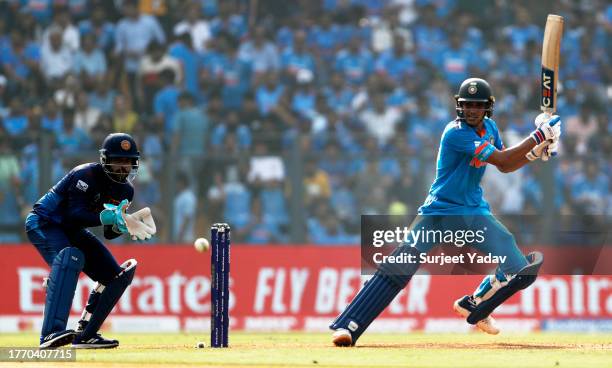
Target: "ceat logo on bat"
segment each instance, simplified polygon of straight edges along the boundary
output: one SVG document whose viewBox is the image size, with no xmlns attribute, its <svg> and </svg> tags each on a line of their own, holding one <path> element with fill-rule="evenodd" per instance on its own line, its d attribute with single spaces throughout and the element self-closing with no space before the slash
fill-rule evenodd
<svg viewBox="0 0 612 368">
<path fill-rule="evenodd" d="M 541 105 L 542 107 L 553 108 L 554 101 L 553 100 L 553 92 L 555 87 L 554 84 L 554 71 L 546 68 L 542 68 L 542 73 L 541 86 L 542 92 Z"/>
</svg>

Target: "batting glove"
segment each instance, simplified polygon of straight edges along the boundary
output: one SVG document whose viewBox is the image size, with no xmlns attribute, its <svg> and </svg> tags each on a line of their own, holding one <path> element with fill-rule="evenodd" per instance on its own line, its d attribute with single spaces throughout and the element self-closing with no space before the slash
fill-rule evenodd
<svg viewBox="0 0 612 368">
<path fill-rule="evenodd" d="M 561 123 L 559 115 L 553 115 L 551 116 L 545 113 L 542 113 L 537 116 L 534 122 L 537 128 L 530 136 L 536 143 L 538 145 L 545 141 L 549 141 L 551 142 L 560 137 L 561 133 Z"/>
</svg>

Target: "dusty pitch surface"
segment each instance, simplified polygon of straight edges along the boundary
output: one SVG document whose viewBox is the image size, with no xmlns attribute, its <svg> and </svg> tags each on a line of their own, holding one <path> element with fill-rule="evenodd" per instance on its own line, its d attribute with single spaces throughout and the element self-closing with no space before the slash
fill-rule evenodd
<svg viewBox="0 0 612 368">
<path fill-rule="evenodd" d="M 612 366 L 612 334 L 553 334 L 543 333 L 519 335 L 513 334 L 490 336 L 478 333 L 462 334 L 429 334 L 417 333 L 395 334 L 369 334 L 364 336 L 355 348 L 336 348 L 331 345 L 330 334 L 308 333 L 232 333 L 230 337 L 230 349 L 194 348 L 198 341 L 210 342 L 207 334 L 108 334 L 108 337 L 117 338 L 122 342 L 120 348 L 111 350 L 77 351 L 77 363 L 14 363 L 0 363 L 0 367 L 81 367 L 85 366 L 105 368 L 116 367 L 126 368 L 147 366 L 156 367 L 213 366 L 255 367 L 286 366 L 334 367 L 345 366 L 374 367 L 496 367 L 608 367 Z M 0 338 L 0 346 L 35 346 L 38 339 L 35 334 L 2 334 Z"/>
</svg>

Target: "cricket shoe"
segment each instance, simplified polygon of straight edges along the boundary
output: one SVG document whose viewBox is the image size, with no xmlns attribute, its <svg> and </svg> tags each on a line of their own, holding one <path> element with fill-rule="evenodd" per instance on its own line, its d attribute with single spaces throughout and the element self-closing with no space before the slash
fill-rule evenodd
<svg viewBox="0 0 612 368">
<path fill-rule="evenodd" d="M 52 349 L 66 345 L 72 343 L 75 338 L 77 334 L 73 329 L 66 330 L 52 333 L 40 338 L 40 342 L 39 349 Z"/>
<path fill-rule="evenodd" d="M 103 338 L 99 333 L 93 336 L 88 338 L 83 338 L 79 334 L 72 343 L 72 347 L 76 349 L 108 349 L 117 347 L 119 344 L 119 340 L 111 340 Z"/>
<path fill-rule="evenodd" d="M 472 311 L 476 309 L 477 304 L 472 295 L 468 295 L 456 300 L 453 305 L 454 311 L 459 315 L 466 318 L 470 315 Z M 486 333 L 494 335 L 499 334 L 500 330 L 496 325 L 495 319 L 489 315 L 488 317 L 484 319 L 477 322 L 476 325 L 480 330 Z"/>
<path fill-rule="evenodd" d="M 352 346 L 353 344 L 353 339 L 350 331 L 346 329 L 342 328 L 336 329 L 332 336 L 332 342 L 333 342 L 335 346 L 341 347 L 345 347 Z"/>
</svg>

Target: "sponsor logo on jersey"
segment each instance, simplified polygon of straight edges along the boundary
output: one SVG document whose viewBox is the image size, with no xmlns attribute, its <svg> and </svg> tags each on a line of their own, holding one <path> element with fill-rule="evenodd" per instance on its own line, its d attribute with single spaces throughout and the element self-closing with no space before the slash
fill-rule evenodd
<svg viewBox="0 0 612 368">
<path fill-rule="evenodd" d="M 78 180 L 76 186 L 76 188 L 84 192 L 86 192 L 88 188 L 88 184 L 82 181 L 83 180 Z"/>
</svg>

